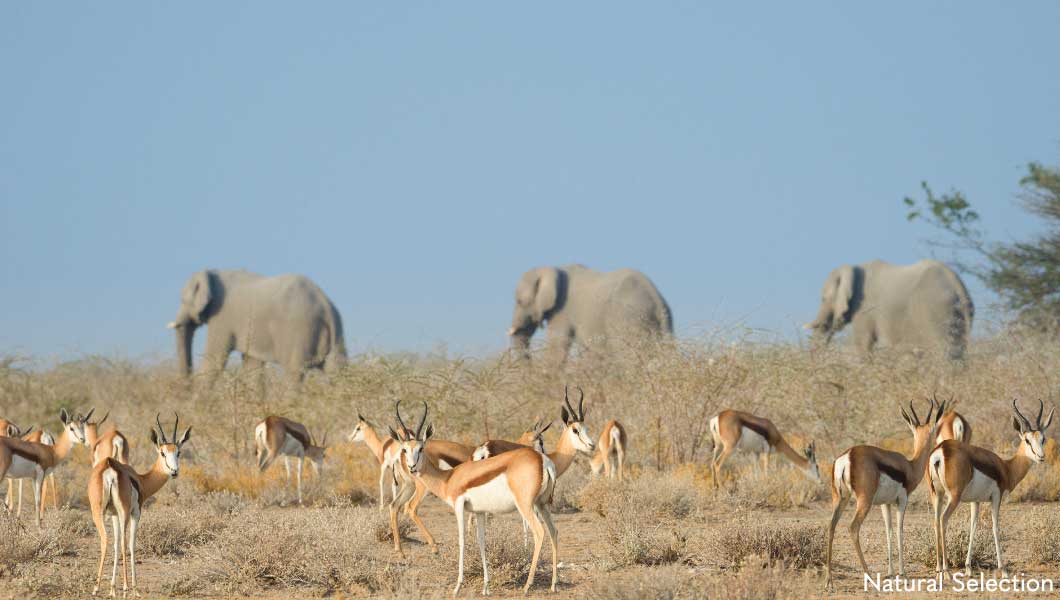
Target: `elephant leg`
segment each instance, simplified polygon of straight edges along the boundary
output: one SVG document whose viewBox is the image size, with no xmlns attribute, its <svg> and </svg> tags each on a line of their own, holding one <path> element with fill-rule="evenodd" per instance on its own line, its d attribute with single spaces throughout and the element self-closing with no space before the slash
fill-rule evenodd
<svg viewBox="0 0 1060 600">
<path fill-rule="evenodd" d="M 557 327 L 554 323 L 549 326 L 549 332 L 547 346 L 547 354 L 552 364 L 559 366 L 563 365 L 568 357 L 575 337 L 569 329 Z"/>
<path fill-rule="evenodd" d="M 243 354 L 241 371 L 244 376 L 250 380 L 256 396 L 263 399 L 265 393 L 264 380 L 265 375 L 264 370 L 265 364 L 263 360 L 244 354 Z"/>
<path fill-rule="evenodd" d="M 234 350 L 234 345 L 230 336 L 218 332 L 214 332 L 208 328 L 204 360 L 205 385 L 207 390 L 212 389 L 217 379 L 224 370 L 228 360 L 229 354 Z"/>
</svg>

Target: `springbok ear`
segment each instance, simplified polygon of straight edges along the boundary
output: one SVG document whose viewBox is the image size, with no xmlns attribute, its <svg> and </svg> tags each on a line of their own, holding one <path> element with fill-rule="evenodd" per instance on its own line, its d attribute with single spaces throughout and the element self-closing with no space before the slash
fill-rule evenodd
<svg viewBox="0 0 1060 600">
<path fill-rule="evenodd" d="M 1044 432 L 1050 426 L 1054 416 L 1055 408 L 1051 409 L 1046 421 L 1042 426 L 1040 430 Z"/>
<path fill-rule="evenodd" d="M 70 418 L 69 414 L 65 408 L 62 408 L 60 412 L 60 418 L 61 422 L 65 425 L 70 422 Z"/>
<path fill-rule="evenodd" d="M 150 439 L 152 443 L 156 446 L 160 445 L 159 444 L 158 438 L 155 429 L 152 428 L 150 432 Z"/>
<path fill-rule="evenodd" d="M 565 424 L 569 424 L 571 420 L 571 416 L 566 406 L 562 407 L 562 419 L 564 423 Z"/>
<path fill-rule="evenodd" d="M 388 431 L 391 438 L 395 441 L 400 443 L 404 441 L 397 433 L 392 426 L 388 426 Z"/>
<path fill-rule="evenodd" d="M 187 442 L 190 438 L 192 427 L 188 427 L 185 431 L 182 437 L 178 443 L 177 441 L 177 445 L 180 446 Z"/>
<path fill-rule="evenodd" d="M 836 269 L 836 286 L 835 295 L 833 301 L 833 319 L 841 324 L 847 320 L 844 317 L 849 310 L 854 291 L 854 268 L 850 265 L 845 265 Z"/>
<path fill-rule="evenodd" d="M 1012 421 L 1014 430 L 1022 434 L 1023 433 L 1023 429 L 1021 424 L 1019 420 L 1016 416 L 1012 416 Z"/>
<path fill-rule="evenodd" d="M 427 426 L 427 427 L 423 436 L 423 441 L 425 441 L 429 439 L 433 436 L 433 423 L 432 423 Z"/>
</svg>

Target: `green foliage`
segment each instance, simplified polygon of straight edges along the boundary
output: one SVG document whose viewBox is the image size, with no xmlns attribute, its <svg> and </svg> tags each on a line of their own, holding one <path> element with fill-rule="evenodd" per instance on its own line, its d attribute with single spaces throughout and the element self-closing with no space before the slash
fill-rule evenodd
<svg viewBox="0 0 1060 600">
<path fill-rule="evenodd" d="M 937 196 L 926 182 L 921 184 L 925 195 L 922 202 L 906 196 L 903 201 L 910 221 L 924 221 L 948 234 L 951 241 L 931 243 L 956 251 L 957 258 L 970 253 L 979 260 L 971 263 L 956 261 L 957 269 L 976 277 L 1001 298 L 1004 306 L 1017 314 L 1021 322 L 1042 329 L 1052 330 L 1060 315 L 1060 169 L 1031 162 L 1027 175 L 1020 180 L 1022 208 L 1044 220 L 1044 233 L 1029 240 L 1010 243 L 988 243 L 979 227 L 980 217 L 963 194 L 957 190 Z"/>
</svg>

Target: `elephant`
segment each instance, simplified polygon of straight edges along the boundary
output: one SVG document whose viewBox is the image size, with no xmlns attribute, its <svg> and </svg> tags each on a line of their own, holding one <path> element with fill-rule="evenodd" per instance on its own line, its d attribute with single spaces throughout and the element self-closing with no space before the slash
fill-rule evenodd
<svg viewBox="0 0 1060 600">
<path fill-rule="evenodd" d="M 622 269 L 609 272 L 600 272 L 575 264 L 559 267 L 538 267 L 525 272 L 516 286 L 514 311 L 508 332 L 513 350 L 522 358 L 528 358 L 530 338 L 540 326 L 547 323 L 548 351 L 554 361 L 560 363 L 566 360 L 572 345 L 577 342 L 580 347 L 605 347 L 607 338 L 624 337 L 628 340 L 665 338 L 673 335 L 672 314 L 669 305 L 648 277 L 636 270 Z"/>
<path fill-rule="evenodd" d="M 822 288 L 820 305 L 816 319 L 804 326 L 812 332 L 811 338 L 815 345 L 828 344 L 836 333 L 852 322 L 854 344 L 864 354 L 869 354 L 876 346 L 907 347 L 921 351 L 940 351 L 953 360 L 962 359 L 970 333 L 975 308 L 967 290 L 959 276 L 945 264 L 934 260 L 922 260 L 910 265 L 897 265 L 877 260 L 855 266 L 844 265 L 832 270 Z"/>
<path fill-rule="evenodd" d="M 298 389 L 308 368 L 317 368 L 329 371 L 347 361 L 340 314 L 328 297 L 313 281 L 301 275 L 289 274 L 268 277 L 243 270 L 203 270 L 192 275 L 183 288 L 176 318 L 166 326 L 175 330 L 178 357 L 183 375 L 190 377 L 192 370 L 192 342 L 196 328 L 207 325 L 204 367 L 208 389 L 223 370 L 230 352 L 237 351 L 243 355 L 243 368 L 260 371 L 266 362 L 281 364 L 291 389 Z"/>
</svg>

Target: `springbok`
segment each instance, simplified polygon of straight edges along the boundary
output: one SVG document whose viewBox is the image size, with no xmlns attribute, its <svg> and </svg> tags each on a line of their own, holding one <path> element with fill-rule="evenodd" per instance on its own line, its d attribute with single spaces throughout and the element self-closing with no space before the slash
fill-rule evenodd
<svg viewBox="0 0 1060 600">
<path fill-rule="evenodd" d="M 260 471 L 265 471 L 278 456 L 283 456 L 286 473 L 286 486 L 290 485 L 291 468 L 289 458 L 296 458 L 297 501 L 300 506 L 303 502 L 302 491 L 302 473 L 307 456 L 318 476 L 321 472 L 326 448 L 327 432 L 318 446 L 304 425 L 279 416 L 268 416 L 255 427 L 256 458 Z"/>
<path fill-rule="evenodd" d="M 44 480 L 56 467 L 67 459 L 74 445 L 83 445 L 85 441 L 84 432 L 85 420 L 80 415 L 76 418 L 70 417 L 65 408 L 60 411 L 60 419 L 64 426 L 63 432 L 53 446 L 21 440 L 17 438 L 7 437 L 0 438 L 0 480 L 6 477 L 13 479 L 33 478 L 36 520 L 39 528 L 42 520 L 44 507 L 42 495 L 42 488 Z"/>
<path fill-rule="evenodd" d="M 380 507 L 389 509 L 390 520 L 395 553 L 404 558 L 397 521 L 398 510 L 403 506 L 407 515 L 412 519 L 434 553 L 438 551 L 434 538 L 418 515 L 418 508 L 427 492 L 426 485 L 410 473 L 406 465 L 401 460 L 401 446 L 389 437 L 381 439 L 366 418 L 358 413 L 358 424 L 347 438 L 351 442 L 363 442 L 372 452 L 380 464 L 380 477 L 379 481 Z M 444 470 L 471 459 L 472 450 L 463 444 L 440 440 L 429 440 L 425 447 L 425 456 L 438 468 Z M 384 483 L 388 479 L 391 483 L 392 496 L 389 503 L 385 502 Z"/>
<path fill-rule="evenodd" d="M 881 505 L 887 541 L 888 575 L 893 577 L 891 505 L 897 505 L 897 550 L 899 562 L 899 576 L 904 577 L 903 526 L 909 496 L 923 479 L 939 419 L 944 412 L 945 402 L 938 404 L 931 398 L 929 411 L 925 420 L 921 422 L 910 400 L 908 412 L 899 405 L 902 417 L 912 431 L 914 440 L 914 454 L 911 460 L 900 454 L 873 446 L 861 445 L 851 447 L 834 460 L 831 481 L 832 515 L 829 527 L 827 553 L 827 587 L 832 588 L 831 558 L 835 528 L 850 498 L 855 497 L 856 511 L 850 526 L 850 533 L 863 573 L 869 575 L 860 542 L 860 526 L 874 505 Z"/>
<path fill-rule="evenodd" d="M 617 478 L 620 482 L 623 478 L 625 454 L 627 443 L 627 435 L 624 427 L 616 420 L 609 420 L 605 425 L 599 438 L 596 453 L 590 461 L 590 467 L 592 475 L 598 475 L 603 471 L 608 478 L 614 478 L 617 470 Z"/>
<path fill-rule="evenodd" d="M 545 450 L 543 435 L 552 425 L 551 421 L 544 424 L 539 418 L 528 431 L 523 432 L 515 442 L 498 439 L 490 439 L 485 441 L 474 450 L 472 460 L 476 461 L 508 451 L 523 447 L 530 447 L 544 454 Z"/>
<path fill-rule="evenodd" d="M 757 454 L 763 472 L 767 472 L 770 454 L 779 452 L 813 481 L 820 482 L 821 479 L 816 457 L 815 445 L 812 441 L 800 454 L 789 445 L 772 421 L 745 412 L 728 409 L 722 411 L 710 420 L 709 427 L 714 446 L 711 464 L 713 484 L 715 488 L 719 487 L 719 482 L 721 469 L 727 458 L 737 449 Z"/>
<path fill-rule="evenodd" d="M 123 464 L 129 464 L 129 446 L 127 438 L 115 428 L 103 435 L 99 435 L 99 427 L 109 418 L 109 411 L 99 422 L 87 422 L 85 430 L 86 434 L 86 442 L 91 454 L 93 467 L 108 457 L 113 458 Z M 93 409 L 86 416 L 86 420 L 92 416 Z"/>
<path fill-rule="evenodd" d="M 969 546 L 965 566 L 965 574 L 971 575 L 972 550 L 980 503 L 991 502 L 992 529 L 998 568 L 1004 577 L 1009 577 L 1002 561 L 999 533 L 999 513 L 1001 500 L 1021 482 L 1033 464 L 1044 462 L 1045 431 L 1051 424 L 1055 409 L 1051 409 L 1046 422 L 1042 423 L 1044 404 L 1041 400 L 1039 412 L 1033 425 L 1020 411 L 1013 399 L 1013 427 L 1019 434 L 1019 444 L 1015 455 L 1006 461 L 993 452 L 954 440 L 947 440 L 937 446 L 930 454 L 928 471 L 930 492 L 933 510 L 933 526 L 935 535 L 936 571 L 944 577 L 948 576 L 948 566 L 946 554 L 946 530 L 950 517 L 960 502 L 970 503 Z M 942 505 L 943 494 L 946 500 L 945 511 Z"/>
<path fill-rule="evenodd" d="M 451 470 L 440 470 L 425 458 L 424 446 L 433 434 L 433 424 L 424 429 L 428 412 L 424 402 L 424 413 L 415 431 L 406 427 L 397 408 L 401 436 L 391 427 L 390 436 L 401 445 L 403 460 L 413 475 L 423 481 L 431 493 L 443 500 L 455 511 L 459 543 L 458 577 L 453 596 L 459 592 L 464 574 L 465 521 L 466 513 L 475 514 L 478 540 L 483 567 L 483 594 L 489 593 L 489 580 L 485 550 L 485 514 L 502 514 L 517 510 L 530 527 L 534 537 L 534 551 L 524 590 L 527 595 L 534 579 L 546 529 L 552 546 L 552 577 L 551 590 L 555 591 L 558 575 L 558 548 L 557 533 L 548 508 L 556 481 L 556 467 L 548 457 L 530 448 L 520 448 L 481 460 L 462 463 Z"/>
<path fill-rule="evenodd" d="M 107 552 L 107 537 L 104 517 L 110 514 L 114 539 L 114 563 L 111 580 L 111 596 L 115 595 L 117 568 L 119 553 L 122 561 L 123 595 L 129 589 L 128 572 L 131 566 L 131 582 L 134 595 L 139 596 L 137 589 L 135 544 L 138 525 L 145 501 L 159 491 L 169 479 L 178 477 L 181 449 L 190 437 L 191 427 L 187 428 L 178 440 L 177 436 L 179 419 L 176 415 L 171 440 L 167 437 L 156 414 L 157 433 L 152 427 L 150 437 L 159 455 L 150 471 L 138 474 L 131 466 L 123 464 L 111 457 L 106 457 L 94 466 L 88 482 L 87 490 L 93 522 L 100 537 L 100 558 L 93 595 L 98 594 Z M 129 552 L 126 559 L 126 544 Z"/>
<path fill-rule="evenodd" d="M 55 441 L 53 436 L 45 431 L 41 430 L 32 431 L 32 426 L 24 432 L 20 432 L 16 435 L 8 436 L 21 439 L 25 441 L 54 447 Z M 51 471 L 42 486 L 42 505 L 46 504 L 49 489 L 48 482 L 50 481 L 51 495 L 54 509 L 58 510 L 58 495 L 55 472 Z M 26 478 L 18 479 L 17 504 L 16 515 L 21 515 L 23 500 L 23 484 Z M 8 478 L 8 487 L 7 508 L 11 510 L 15 495 L 14 490 L 14 479 Z M 0 423 L 0 429 L 4 429 L 2 423 Z"/>
<path fill-rule="evenodd" d="M 935 444 L 937 445 L 947 440 L 954 440 L 966 443 L 970 443 L 972 436 L 972 428 L 968 419 L 953 409 L 957 403 L 952 397 L 947 404 L 949 411 L 939 420 Z"/>
</svg>

